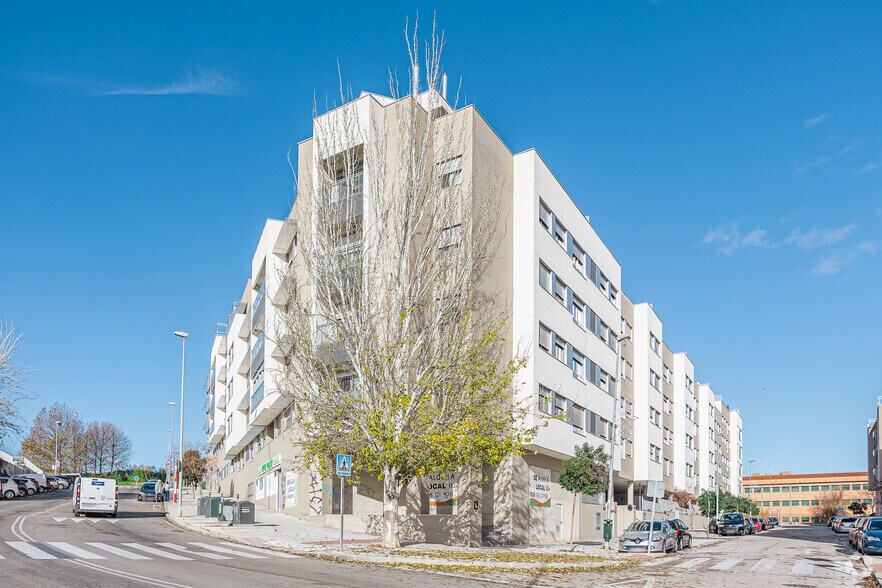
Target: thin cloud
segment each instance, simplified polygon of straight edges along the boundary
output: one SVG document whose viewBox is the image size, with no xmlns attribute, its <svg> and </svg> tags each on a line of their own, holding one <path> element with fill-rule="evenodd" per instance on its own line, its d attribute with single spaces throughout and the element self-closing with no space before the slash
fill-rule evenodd
<svg viewBox="0 0 882 588">
<path fill-rule="evenodd" d="M 702 244 L 712 246 L 719 252 L 727 255 L 731 255 L 743 249 L 750 248 L 766 248 L 774 246 L 767 238 L 767 231 L 760 229 L 755 229 L 746 233 L 741 232 L 738 223 L 731 223 L 716 228 L 707 232 L 702 240 Z"/>
<path fill-rule="evenodd" d="M 861 145 L 861 141 L 853 141 L 832 155 L 823 155 L 807 163 L 802 163 L 797 161 L 792 164 L 791 168 L 793 175 L 798 175 L 812 170 L 816 168 L 828 165 L 832 163 L 837 159 L 849 153 L 858 149 Z"/>
<path fill-rule="evenodd" d="M 882 162 L 872 162 L 874 163 L 869 163 L 863 166 L 857 173 L 857 175 L 862 175 L 873 171 L 881 167 L 882 167 Z"/>
<path fill-rule="evenodd" d="M 95 92 L 96 95 L 106 96 L 119 95 L 143 95 L 148 96 L 198 94 L 216 96 L 238 95 L 242 93 L 241 87 L 235 79 L 213 69 L 203 69 L 186 74 L 183 79 L 169 84 L 158 86 L 127 86 L 115 87 Z"/>
<path fill-rule="evenodd" d="M 835 276 L 844 268 L 854 263 L 862 256 L 874 253 L 877 248 L 876 243 L 869 241 L 864 241 L 852 245 L 844 249 L 831 252 L 817 259 L 810 272 L 813 275 L 821 277 Z"/>
<path fill-rule="evenodd" d="M 786 244 L 795 246 L 806 251 L 810 251 L 838 243 L 846 239 L 858 226 L 854 224 L 849 224 L 841 227 L 826 229 L 819 229 L 813 228 L 807 231 L 803 231 L 798 228 L 793 230 L 790 235 L 785 241 Z"/>
<path fill-rule="evenodd" d="M 830 116 L 829 113 L 825 113 L 816 117 L 807 119 L 803 121 L 803 128 L 806 130 L 813 128 L 829 119 Z"/>
</svg>

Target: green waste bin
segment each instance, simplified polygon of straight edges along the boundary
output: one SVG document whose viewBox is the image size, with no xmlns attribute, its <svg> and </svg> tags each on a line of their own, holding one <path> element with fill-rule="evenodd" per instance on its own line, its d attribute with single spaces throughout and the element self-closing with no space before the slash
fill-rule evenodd
<svg viewBox="0 0 882 588">
<path fill-rule="evenodd" d="M 208 518 L 217 518 L 220 512 L 221 498 L 219 497 L 212 497 L 207 500 L 206 509 L 203 515 Z"/>
<path fill-rule="evenodd" d="M 612 534 L 613 526 L 611 520 L 605 520 L 603 528 L 603 537 L 604 541 L 610 541 L 612 538 Z"/>
</svg>

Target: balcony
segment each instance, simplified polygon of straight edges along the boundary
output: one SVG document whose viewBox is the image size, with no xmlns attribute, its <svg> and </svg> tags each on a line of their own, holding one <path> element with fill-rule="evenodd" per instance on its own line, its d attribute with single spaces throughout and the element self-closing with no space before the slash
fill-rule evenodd
<svg viewBox="0 0 882 588">
<path fill-rule="evenodd" d="M 217 428 L 213 422 L 211 428 L 208 435 L 208 441 L 211 443 L 217 443 L 221 441 L 224 437 L 225 433 L 225 424 L 221 423 Z"/>
<path fill-rule="evenodd" d="M 216 396 L 216 408 L 219 410 L 224 410 L 226 406 L 226 393 L 224 392 Z"/>
<path fill-rule="evenodd" d="M 259 400 L 256 396 L 252 398 L 251 413 L 251 424 L 264 426 L 273 421 L 290 402 L 291 400 L 284 395 L 279 391 L 270 389 L 268 390 L 261 386 L 260 395 Z"/>
<path fill-rule="evenodd" d="M 251 371 L 255 372 L 263 365 L 264 361 L 265 337 L 262 333 L 255 341 L 251 351 Z"/>
<path fill-rule="evenodd" d="M 262 382 L 254 391 L 251 396 L 250 402 L 252 414 L 253 414 L 255 409 L 260 402 L 264 396 L 265 387 Z"/>
<path fill-rule="evenodd" d="M 252 308 L 252 314 L 251 323 L 252 333 L 256 330 L 262 330 L 265 305 L 266 286 L 264 282 L 256 296 Z"/>
<path fill-rule="evenodd" d="M 225 365 L 218 368 L 216 378 L 218 382 L 227 383 L 227 370 Z"/>
<path fill-rule="evenodd" d="M 237 373 L 243 376 L 248 376 L 250 370 L 251 362 L 251 354 L 244 354 L 240 363 L 237 369 Z"/>
</svg>

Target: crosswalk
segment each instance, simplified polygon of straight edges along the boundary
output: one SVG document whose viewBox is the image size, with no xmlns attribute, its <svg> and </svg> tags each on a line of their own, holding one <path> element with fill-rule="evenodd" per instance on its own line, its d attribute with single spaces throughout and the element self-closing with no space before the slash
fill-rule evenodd
<svg viewBox="0 0 882 588">
<path fill-rule="evenodd" d="M 264 559 L 271 556 L 270 552 L 258 553 L 225 547 L 220 545 L 203 542 L 189 542 L 181 544 L 167 542 L 149 543 L 124 542 L 119 545 L 114 545 L 103 542 L 84 542 L 83 546 L 61 541 L 34 542 L 30 541 L 4 541 L 10 551 L 0 551 L 0 561 L 15 556 L 23 556 L 33 560 L 107 560 L 116 557 L 131 560 L 155 560 L 176 561 L 248 559 Z"/>
<path fill-rule="evenodd" d="M 787 574 L 794 576 L 807 576 L 834 575 L 838 577 L 860 577 L 861 573 L 851 560 L 839 559 L 805 559 L 801 558 L 784 561 L 772 558 L 759 559 L 731 557 L 727 558 L 723 554 L 722 559 L 713 557 L 691 557 L 679 562 L 669 557 L 654 558 L 640 567 L 655 567 L 668 564 L 673 568 L 681 570 L 699 570 L 748 572 L 758 574 L 766 574 L 770 573 Z"/>
</svg>

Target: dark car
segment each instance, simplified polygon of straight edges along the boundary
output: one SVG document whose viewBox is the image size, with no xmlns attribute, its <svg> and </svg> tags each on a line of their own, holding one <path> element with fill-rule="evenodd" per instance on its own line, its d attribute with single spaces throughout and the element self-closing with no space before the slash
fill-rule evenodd
<svg viewBox="0 0 882 588">
<path fill-rule="evenodd" d="M 140 487 L 137 498 L 138 501 L 151 501 L 153 502 L 162 500 L 162 494 L 157 494 L 157 486 L 158 480 L 149 480 Z"/>
<path fill-rule="evenodd" d="M 776 517 L 770 517 L 769 520 L 773 528 L 779 526 L 779 519 Z"/>
<path fill-rule="evenodd" d="M 717 524 L 718 531 L 720 535 L 744 535 L 744 517 L 742 513 L 734 512 L 732 513 L 725 513 L 721 514 Z"/>
<path fill-rule="evenodd" d="M 677 551 L 683 549 L 692 547 L 692 537 L 688 527 L 681 519 L 676 518 L 668 520 L 668 523 L 672 526 L 676 533 L 677 537 Z"/>
<path fill-rule="evenodd" d="M 862 529 L 861 535 L 858 544 L 858 551 L 868 554 L 877 553 L 882 553 L 882 518 L 876 517 L 868 518 Z"/>
</svg>

